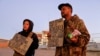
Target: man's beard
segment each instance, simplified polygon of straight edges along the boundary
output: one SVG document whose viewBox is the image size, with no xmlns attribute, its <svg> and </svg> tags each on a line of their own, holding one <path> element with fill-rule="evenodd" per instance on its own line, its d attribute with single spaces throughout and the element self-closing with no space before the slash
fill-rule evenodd
<svg viewBox="0 0 100 56">
<path fill-rule="evenodd" d="M 69 14 L 61 14 L 62 18 L 66 18 L 68 15 Z"/>
</svg>

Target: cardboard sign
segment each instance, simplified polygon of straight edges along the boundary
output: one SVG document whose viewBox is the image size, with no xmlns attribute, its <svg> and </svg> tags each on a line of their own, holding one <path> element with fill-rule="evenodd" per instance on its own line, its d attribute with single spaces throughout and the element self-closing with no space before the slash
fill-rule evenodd
<svg viewBox="0 0 100 56">
<path fill-rule="evenodd" d="M 52 21 L 49 22 L 49 30 L 51 35 L 52 36 L 48 38 L 48 46 L 51 47 L 63 46 L 63 42 L 64 34 L 64 21 L 61 17 L 61 19 L 59 19 Z"/>
<path fill-rule="evenodd" d="M 11 48 L 17 52 L 23 55 L 25 55 L 31 44 L 33 40 L 32 41 L 31 37 L 25 37 L 19 34 L 15 34 L 15 37 L 14 35 L 13 40 L 12 38 L 9 42 L 9 47 Z"/>
</svg>

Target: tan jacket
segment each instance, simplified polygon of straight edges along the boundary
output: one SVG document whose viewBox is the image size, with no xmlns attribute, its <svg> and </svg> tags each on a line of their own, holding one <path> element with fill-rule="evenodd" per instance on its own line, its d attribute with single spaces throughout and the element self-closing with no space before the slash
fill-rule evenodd
<svg viewBox="0 0 100 56">
<path fill-rule="evenodd" d="M 56 52 L 55 56 L 86 56 L 86 45 L 88 44 L 90 37 L 89 33 L 85 26 L 84 22 L 80 19 L 79 18 L 77 15 L 73 15 L 75 16 L 72 16 L 70 20 L 66 22 L 65 20 L 64 27 L 65 28 L 64 31 L 65 31 L 64 34 L 65 34 L 64 41 L 64 46 L 62 47 L 56 47 Z M 68 35 L 69 31 L 71 33 L 72 32 L 74 32 L 72 31 L 75 29 L 79 30 L 81 33 L 81 35 L 77 36 L 78 38 L 78 42 L 77 43 L 73 43 L 68 37 L 65 36 Z M 73 28 L 74 28 L 74 29 L 71 29 Z"/>
</svg>

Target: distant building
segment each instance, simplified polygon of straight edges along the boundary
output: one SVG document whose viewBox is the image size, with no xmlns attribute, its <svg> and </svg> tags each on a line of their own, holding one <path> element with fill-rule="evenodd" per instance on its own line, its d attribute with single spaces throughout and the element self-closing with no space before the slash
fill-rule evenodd
<svg viewBox="0 0 100 56">
<path fill-rule="evenodd" d="M 37 33 L 37 34 L 39 41 L 39 45 L 42 45 L 47 46 L 48 44 L 48 39 L 47 34 L 50 32 L 48 31 L 42 31 L 41 33 Z"/>
</svg>

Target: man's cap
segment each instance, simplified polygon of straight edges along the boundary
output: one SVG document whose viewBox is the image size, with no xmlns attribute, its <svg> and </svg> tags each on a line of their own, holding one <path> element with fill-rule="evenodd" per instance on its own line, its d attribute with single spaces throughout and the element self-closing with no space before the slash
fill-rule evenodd
<svg viewBox="0 0 100 56">
<path fill-rule="evenodd" d="M 65 6 L 71 8 L 71 13 L 73 10 L 72 5 L 68 3 L 63 3 L 59 5 L 58 8 L 60 11 L 62 7 Z"/>
</svg>

